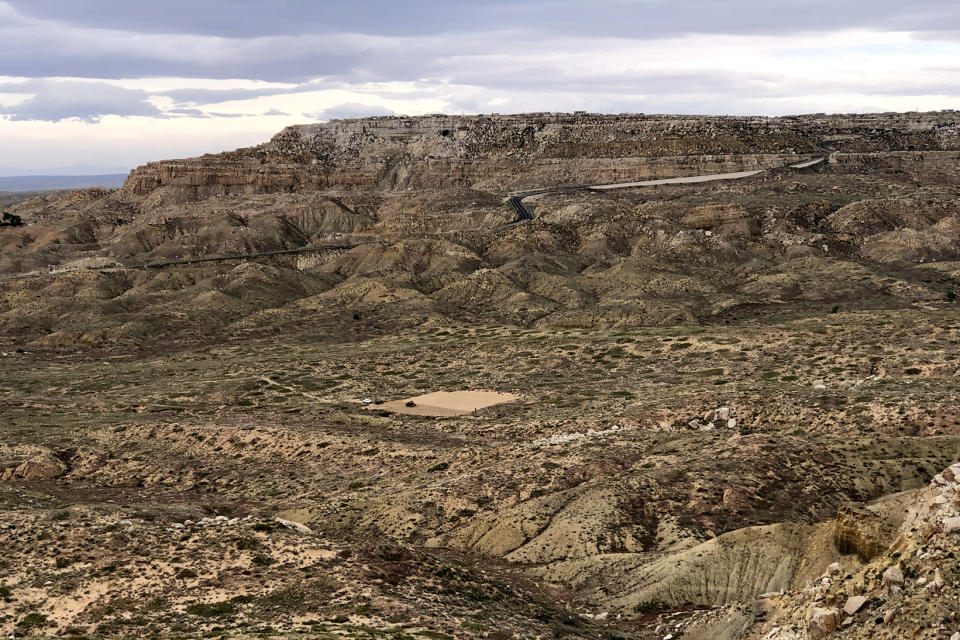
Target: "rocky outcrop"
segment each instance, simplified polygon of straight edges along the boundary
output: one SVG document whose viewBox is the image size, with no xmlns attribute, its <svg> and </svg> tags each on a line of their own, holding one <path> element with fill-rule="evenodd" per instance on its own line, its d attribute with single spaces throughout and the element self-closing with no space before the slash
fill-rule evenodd
<svg viewBox="0 0 960 640">
<path fill-rule="evenodd" d="M 839 551 L 844 554 L 855 554 L 864 562 L 868 562 L 881 553 L 889 546 L 895 536 L 895 530 L 884 517 L 862 506 L 854 504 L 846 504 L 839 509 L 834 523 L 833 537 L 834 543 Z"/>
<path fill-rule="evenodd" d="M 857 550 L 873 552 L 871 547 L 863 547 L 873 534 L 862 530 L 877 529 L 876 515 L 897 512 L 901 524 L 894 528 L 895 541 L 887 547 L 878 540 L 869 543 L 883 546 L 870 562 L 849 572 L 828 571 L 799 590 L 771 596 L 764 601 L 763 615 L 758 617 L 752 629 L 738 637 L 754 639 L 776 640 L 826 637 L 863 640 L 875 638 L 903 638 L 918 635 L 918 631 L 927 628 L 934 630 L 932 637 L 946 638 L 957 629 L 956 601 L 960 593 L 955 559 L 960 551 L 960 536 L 950 527 L 953 519 L 960 521 L 960 507 L 956 499 L 960 468 L 957 463 L 936 476 L 927 487 L 911 492 L 888 497 L 867 505 L 866 509 L 842 508 L 836 528 L 838 532 L 849 531 L 858 521 L 861 533 L 840 538 L 861 545 Z M 889 538 L 886 525 L 877 537 Z"/>
<path fill-rule="evenodd" d="M 59 459 L 51 453 L 41 453 L 17 465 L 8 467 L 0 471 L 0 482 L 23 481 L 37 481 L 55 479 L 68 471 L 68 467 Z"/>
</svg>

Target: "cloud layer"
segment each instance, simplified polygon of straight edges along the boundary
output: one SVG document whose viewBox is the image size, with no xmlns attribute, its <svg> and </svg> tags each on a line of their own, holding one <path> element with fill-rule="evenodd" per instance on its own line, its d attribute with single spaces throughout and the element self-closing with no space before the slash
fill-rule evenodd
<svg viewBox="0 0 960 640">
<path fill-rule="evenodd" d="M 395 113 L 564 110 L 781 114 L 816 111 L 867 111 L 947 108 L 960 104 L 960 7 L 954 0 L 891 1 L 683 0 L 413 0 L 409 2 L 337 0 L 167 0 L 162 3 L 133 3 L 114 0 L 0 0 L 0 147 L 30 143 L 30 125 L 84 126 L 119 132 L 118 118 L 132 120 L 140 130 L 194 131 L 188 121 L 218 122 L 216 129 L 245 135 L 299 121 Z"/>
</svg>

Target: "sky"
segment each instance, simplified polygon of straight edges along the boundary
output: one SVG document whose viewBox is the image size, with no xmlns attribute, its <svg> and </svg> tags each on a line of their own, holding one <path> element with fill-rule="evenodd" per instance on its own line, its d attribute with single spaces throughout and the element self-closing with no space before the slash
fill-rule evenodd
<svg viewBox="0 0 960 640">
<path fill-rule="evenodd" d="M 212 153 L 265 142 L 284 126 L 347 117 L 436 113 L 504 113 L 558 111 L 783 115 L 787 114 L 960 109 L 960 1 L 945 0 L 405 0 L 0 0 L 0 175 L 122 173 L 147 161 Z"/>
</svg>

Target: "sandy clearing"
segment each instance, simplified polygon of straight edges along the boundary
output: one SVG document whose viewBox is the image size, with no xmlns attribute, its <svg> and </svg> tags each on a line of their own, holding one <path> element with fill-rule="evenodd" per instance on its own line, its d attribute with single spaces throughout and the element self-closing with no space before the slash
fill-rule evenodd
<svg viewBox="0 0 960 640">
<path fill-rule="evenodd" d="M 436 392 L 410 398 L 388 402 L 367 408 L 386 410 L 401 414 L 443 417 L 451 417 L 470 414 L 476 410 L 518 400 L 517 396 L 505 393 L 486 391 L 457 391 L 455 392 Z M 414 402 L 416 406 L 412 407 L 405 406 L 408 401 Z"/>
</svg>

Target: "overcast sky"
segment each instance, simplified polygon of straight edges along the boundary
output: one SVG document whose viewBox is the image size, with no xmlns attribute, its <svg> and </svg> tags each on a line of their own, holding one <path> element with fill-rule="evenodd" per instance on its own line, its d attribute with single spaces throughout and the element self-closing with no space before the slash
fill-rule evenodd
<svg viewBox="0 0 960 640">
<path fill-rule="evenodd" d="M 960 2 L 953 0 L 435 0 L 0 0 L 0 174 L 120 172 L 149 160 L 196 155 L 263 142 L 285 125 L 361 115 L 589 110 L 603 112 L 750 114 L 931 110 L 960 107 Z"/>
</svg>

